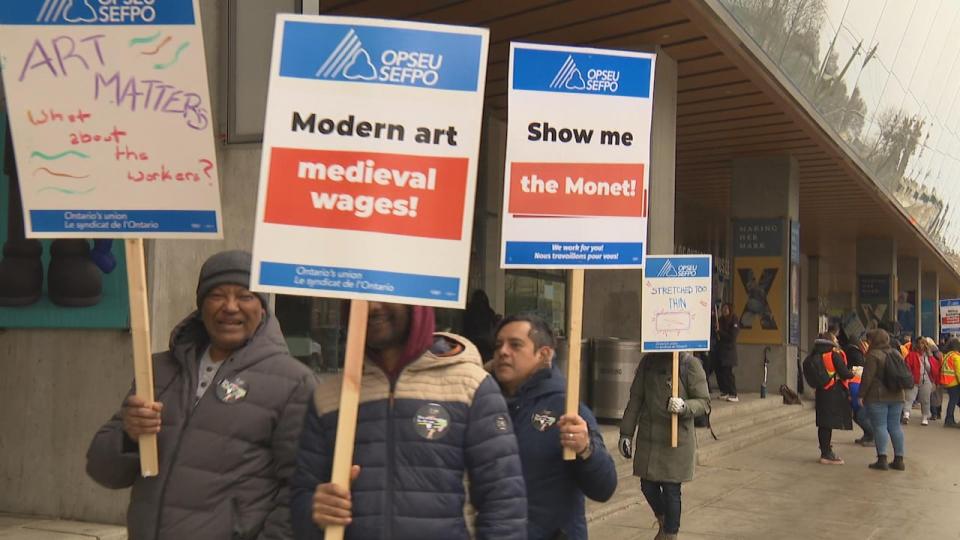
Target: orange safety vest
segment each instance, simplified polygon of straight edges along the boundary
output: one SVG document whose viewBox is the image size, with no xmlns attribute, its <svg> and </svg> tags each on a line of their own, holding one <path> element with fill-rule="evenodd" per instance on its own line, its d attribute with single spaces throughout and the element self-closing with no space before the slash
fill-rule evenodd
<svg viewBox="0 0 960 540">
<path fill-rule="evenodd" d="M 833 387 L 837 381 L 836 376 L 836 371 L 833 360 L 833 351 L 829 351 L 822 354 L 822 360 L 825 368 L 828 374 L 831 378 L 829 382 L 823 386 L 825 391 Z M 847 360 L 844 351 L 839 352 L 842 362 L 847 366 Z M 847 380 L 842 380 L 841 383 L 844 387 L 849 388 L 849 384 Z"/>
<path fill-rule="evenodd" d="M 905 358 L 909 353 L 912 349 L 912 341 L 907 343 L 900 346 L 900 351 L 903 357 Z"/>
<path fill-rule="evenodd" d="M 941 384 L 947 387 L 952 387 L 956 386 L 960 383 L 957 372 L 958 363 L 957 361 L 960 357 L 960 353 L 951 351 L 943 358 L 941 370 Z"/>
</svg>

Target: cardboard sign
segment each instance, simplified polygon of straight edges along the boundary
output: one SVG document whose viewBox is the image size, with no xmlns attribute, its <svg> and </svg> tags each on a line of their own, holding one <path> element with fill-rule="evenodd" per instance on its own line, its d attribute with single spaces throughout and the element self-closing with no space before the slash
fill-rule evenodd
<svg viewBox="0 0 960 540">
<path fill-rule="evenodd" d="M 642 297 L 642 352 L 665 351 L 708 351 L 710 346 L 712 255 L 667 255 L 663 256 L 648 256 L 644 270 Z"/>
<path fill-rule="evenodd" d="M 219 190 L 204 49 L 197 0 L 166 0 L 162 2 L 100 2 L 73 0 L 21 0 L 0 3 L 0 54 L 28 237 L 46 238 L 222 238 Z"/>
<path fill-rule="evenodd" d="M 644 265 L 648 204 L 650 138 L 655 55 L 646 53 L 511 43 L 511 55 L 501 264 L 505 268 L 640 268 Z"/>
<path fill-rule="evenodd" d="M 941 324 L 940 333 L 956 333 L 960 332 L 960 299 L 940 299 L 940 316 Z"/>
<path fill-rule="evenodd" d="M 388 301 L 447 307 L 464 307 L 466 292 L 488 38 L 486 29 L 356 18 L 283 15 L 277 18 L 266 118 L 254 251 L 253 289 L 276 293 Z"/>
</svg>

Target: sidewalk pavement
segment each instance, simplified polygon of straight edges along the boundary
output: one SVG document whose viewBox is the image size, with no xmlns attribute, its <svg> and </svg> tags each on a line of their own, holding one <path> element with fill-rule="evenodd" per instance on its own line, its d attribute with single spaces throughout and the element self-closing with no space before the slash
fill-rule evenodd
<svg viewBox="0 0 960 540">
<path fill-rule="evenodd" d="M 727 539 L 748 540 L 867 539 L 871 540 L 960 539 L 960 429 L 945 429 L 939 421 L 925 427 L 914 421 L 905 427 L 907 471 L 876 471 L 866 468 L 876 457 L 875 449 L 852 444 L 861 431 L 834 431 L 833 449 L 847 462 L 843 465 L 820 465 L 816 431 L 812 415 L 810 425 L 714 461 L 710 466 L 698 467 L 694 481 L 683 485 L 683 510 L 679 537 L 684 540 Z M 590 538 L 600 540 L 652 539 L 656 532 L 655 521 L 645 501 L 639 496 L 635 506 L 589 523 Z M 621 479 L 620 489 L 637 489 L 638 478 Z"/>
<path fill-rule="evenodd" d="M 0 513 L 0 540 L 126 540 L 127 536 L 125 527 L 73 521 L 51 519 Z"/>
</svg>

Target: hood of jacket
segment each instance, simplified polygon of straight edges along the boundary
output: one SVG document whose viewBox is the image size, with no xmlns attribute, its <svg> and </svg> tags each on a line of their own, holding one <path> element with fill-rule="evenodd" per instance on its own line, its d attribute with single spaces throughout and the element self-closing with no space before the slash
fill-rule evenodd
<svg viewBox="0 0 960 540">
<path fill-rule="evenodd" d="M 821 339 L 816 339 L 812 350 L 812 354 L 822 355 L 824 353 L 832 350 L 836 347 L 833 341 Z"/>
<path fill-rule="evenodd" d="M 278 322 L 269 310 L 265 310 L 265 314 L 258 328 L 246 343 L 233 353 L 234 368 L 239 371 L 264 359 L 278 354 L 285 355 L 290 354 Z M 209 344 L 209 336 L 205 328 L 199 311 L 194 311 L 178 324 L 170 334 L 169 349 L 178 362 L 185 364 L 191 359 L 199 360 L 200 356 Z"/>
<path fill-rule="evenodd" d="M 439 368 L 463 363 L 472 364 L 482 367 L 481 357 L 476 346 L 464 338 L 455 334 L 440 332 L 435 332 L 433 342 L 430 348 L 417 359 L 403 368 L 403 371 L 421 371 Z M 384 370 L 368 357 L 364 361 L 364 373 L 374 370 L 380 372 Z"/>
</svg>

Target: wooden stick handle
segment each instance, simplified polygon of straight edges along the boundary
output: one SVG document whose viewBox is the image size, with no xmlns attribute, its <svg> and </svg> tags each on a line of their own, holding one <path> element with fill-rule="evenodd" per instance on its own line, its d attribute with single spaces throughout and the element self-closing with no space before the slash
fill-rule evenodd
<svg viewBox="0 0 960 540">
<path fill-rule="evenodd" d="M 672 397 L 679 397 L 679 351 L 673 351 L 672 368 L 672 375 L 671 379 L 672 393 Z M 678 445 L 678 423 L 679 417 L 676 413 L 671 415 L 671 448 L 676 448 Z"/>
<path fill-rule="evenodd" d="M 569 296 L 570 304 L 568 327 L 568 357 L 566 369 L 566 392 L 565 415 L 574 415 L 579 413 L 581 366 L 582 321 L 584 286 L 584 269 L 572 269 L 571 286 Z M 572 449 L 564 448 L 563 453 L 563 459 L 567 461 L 576 459 L 576 454 Z"/>
<path fill-rule="evenodd" d="M 129 297 L 131 330 L 134 359 L 135 383 L 135 395 L 148 402 L 154 401 L 154 391 L 152 361 L 150 340 L 149 317 L 143 239 L 137 238 L 125 240 L 126 259 Z M 156 434 L 141 435 L 138 440 L 141 471 L 142 476 L 147 477 L 155 476 L 159 473 L 157 442 Z"/>
<path fill-rule="evenodd" d="M 348 332 L 346 344 L 345 359 L 339 406 L 338 420 L 332 470 L 331 482 L 349 490 L 355 438 L 363 364 L 369 303 L 365 300 L 351 300 Z M 325 529 L 325 540 L 342 540 L 345 533 L 344 526 L 330 526 Z"/>
</svg>

